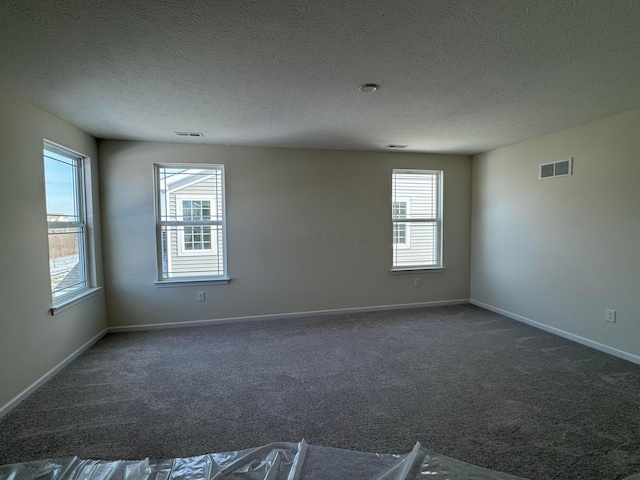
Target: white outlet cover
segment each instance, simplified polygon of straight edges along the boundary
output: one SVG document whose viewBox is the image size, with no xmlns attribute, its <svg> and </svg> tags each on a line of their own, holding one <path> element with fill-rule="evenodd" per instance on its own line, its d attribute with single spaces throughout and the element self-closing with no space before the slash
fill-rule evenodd
<svg viewBox="0 0 640 480">
<path fill-rule="evenodd" d="M 609 322 L 615 323 L 616 319 L 616 311 L 612 309 L 606 309 L 605 314 L 605 320 Z"/>
</svg>

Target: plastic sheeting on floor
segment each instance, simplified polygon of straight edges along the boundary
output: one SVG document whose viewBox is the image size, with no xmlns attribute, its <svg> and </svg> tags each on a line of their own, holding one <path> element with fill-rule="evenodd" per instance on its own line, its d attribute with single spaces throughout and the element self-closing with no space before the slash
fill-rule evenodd
<svg viewBox="0 0 640 480">
<path fill-rule="evenodd" d="M 274 443 L 246 450 L 156 461 L 114 461 L 82 460 L 77 457 L 36 461 L 27 463 L 0 466 L 0 480 L 345 480 L 415 480 L 424 479 L 523 480 L 518 477 L 486 469 L 428 451 L 417 442 L 412 451 L 405 455 L 375 454 L 308 445 L 303 439 L 300 443 Z"/>
</svg>

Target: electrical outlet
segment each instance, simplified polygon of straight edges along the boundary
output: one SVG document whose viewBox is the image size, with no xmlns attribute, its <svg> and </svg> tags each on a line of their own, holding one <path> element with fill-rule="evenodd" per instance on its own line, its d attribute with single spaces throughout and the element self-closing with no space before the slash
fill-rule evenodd
<svg viewBox="0 0 640 480">
<path fill-rule="evenodd" d="M 605 314 L 605 320 L 609 322 L 615 323 L 616 321 L 616 311 L 612 309 L 606 309 Z"/>
<path fill-rule="evenodd" d="M 415 278 L 414 281 L 414 287 L 419 287 L 420 285 L 420 278 Z"/>
<path fill-rule="evenodd" d="M 198 291 L 197 294 L 197 301 L 200 302 L 204 302 L 205 300 L 205 292 L 203 291 Z"/>
</svg>

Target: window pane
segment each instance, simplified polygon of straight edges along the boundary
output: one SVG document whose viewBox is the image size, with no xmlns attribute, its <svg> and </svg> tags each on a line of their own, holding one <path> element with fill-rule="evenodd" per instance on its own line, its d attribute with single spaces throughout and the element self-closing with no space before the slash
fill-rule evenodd
<svg viewBox="0 0 640 480">
<path fill-rule="evenodd" d="M 168 226 L 162 227 L 162 262 L 163 278 L 210 276 L 224 276 L 224 268 L 222 226 L 215 226 L 190 227 Z M 180 255 L 180 236 L 184 237 L 184 253 Z M 189 236 L 185 233 L 188 228 L 190 232 Z"/>
<path fill-rule="evenodd" d="M 394 173 L 392 201 L 398 204 L 397 211 L 393 214 L 404 215 L 400 218 L 416 219 L 419 218 L 429 218 L 434 219 L 437 215 L 438 184 L 439 182 L 437 173 Z M 407 208 L 406 202 L 398 202 L 398 197 L 410 199 L 410 208 Z"/>
<path fill-rule="evenodd" d="M 84 254 L 84 228 L 59 228 L 55 229 L 49 229 L 49 251 L 50 271 L 52 294 L 54 300 L 62 296 L 86 287 L 87 283 L 82 258 Z"/>
<path fill-rule="evenodd" d="M 78 210 L 78 171 L 77 162 L 58 156 L 54 159 L 54 154 L 45 151 L 45 175 L 47 215 L 48 221 L 63 221 L 76 222 L 80 221 L 80 213 Z"/>
<path fill-rule="evenodd" d="M 162 277 L 165 278 L 168 276 L 168 252 L 167 248 L 168 244 L 167 239 L 167 234 L 166 230 L 161 232 L 161 237 L 160 241 L 161 245 L 161 259 Z"/>
<path fill-rule="evenodd" d="M 217 168 L 180 168 L 158 167 L 158 186 L 159 190 L 161 221 L 176 221 L 205 220 L 222 221 L 222 170 Z M 181 211 L 183 217 L 179 217 Z"/>
<path fill-rule="evenodd" d="M 394 244 L 394 266 L 402 267 L 415 266 L 434 266 L 438 264 L 437 225 L 434 221 L 434 223 L 411 223 L 409 230 L 409 225 L 400 223 L 395 225 L 400 229 L 404 229 L 404 232 L 409 234 L 410 238 L 403 237 L 402 244 L 410 244 L 409 248 L 401 248 L 399 244 Z"/>
</svg>

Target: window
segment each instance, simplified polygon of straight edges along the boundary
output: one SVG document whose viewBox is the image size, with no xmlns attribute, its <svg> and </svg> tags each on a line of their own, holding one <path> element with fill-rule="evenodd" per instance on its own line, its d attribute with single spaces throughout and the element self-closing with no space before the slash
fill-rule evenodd
<svg viewBox="0 0 640 480">
<path fill-rule="evenodd" d="M 211 227 L 184 227 L 183 242 L 183 251 L 192 251 L 196 252 L 203 251 L 211 251 Z"/>
<path fill-rule="evenodd" d="M 178 255 L 211 255 L 214 247 L 217 243 L 216 232 L 211 230 L 211 226 L 180 227 Z M 181 195 L 176 195 L 178 211 L 178 218 L 182 218 L 185 221 L 210 221 L 212 204 L 215 206 L 215 198 L 197 198 L 185 197 Z"/>
<path fill-rule="evenodd" d="M 404 224 L 394 224 L 393 241 L 394 246 L 403 246 L 407 244 L 407 231 L 406 233 L 407 226 Z"/>
<path fill-rule="evenodd" d="M 402 223 L 393 223 L 393 243 L 396 248 L 410 248 L 410 243 L 409 226 Z M 392 217 L 399 220 L 407 218 L 407 214 L 409 202 L 408 198 L 401 200 L 397 197 L 395 201 L 392 202 Z"/>
<path fill-rule="evenodd" d="M 226 262 L 224 198 L 224 171 L 222 165 L 155 165 L 156 181 L 158 249 L 159 253 L 158 266 L 160 282 L 227 280 Z"/>
<path fill-rule="evenodd" d="M 88 274 L 87 243 L 88 239 L 85 194 L 84 157 L 71 151 L 45 141 L 43 152 L 45 175 L 50 277 L 52 296 L 54 306 L 64 302 L 89 288 Z"/>
<path fill-rule="evenodd" d="M 393 245 L 393 271 L 438 268 L 442 268 L 442 211 L 441 207 L 442 187 L 442 171 L 414 170 L 404 170 L 394 169 L 392 173 L 392 205 Z"/>
</svg>

